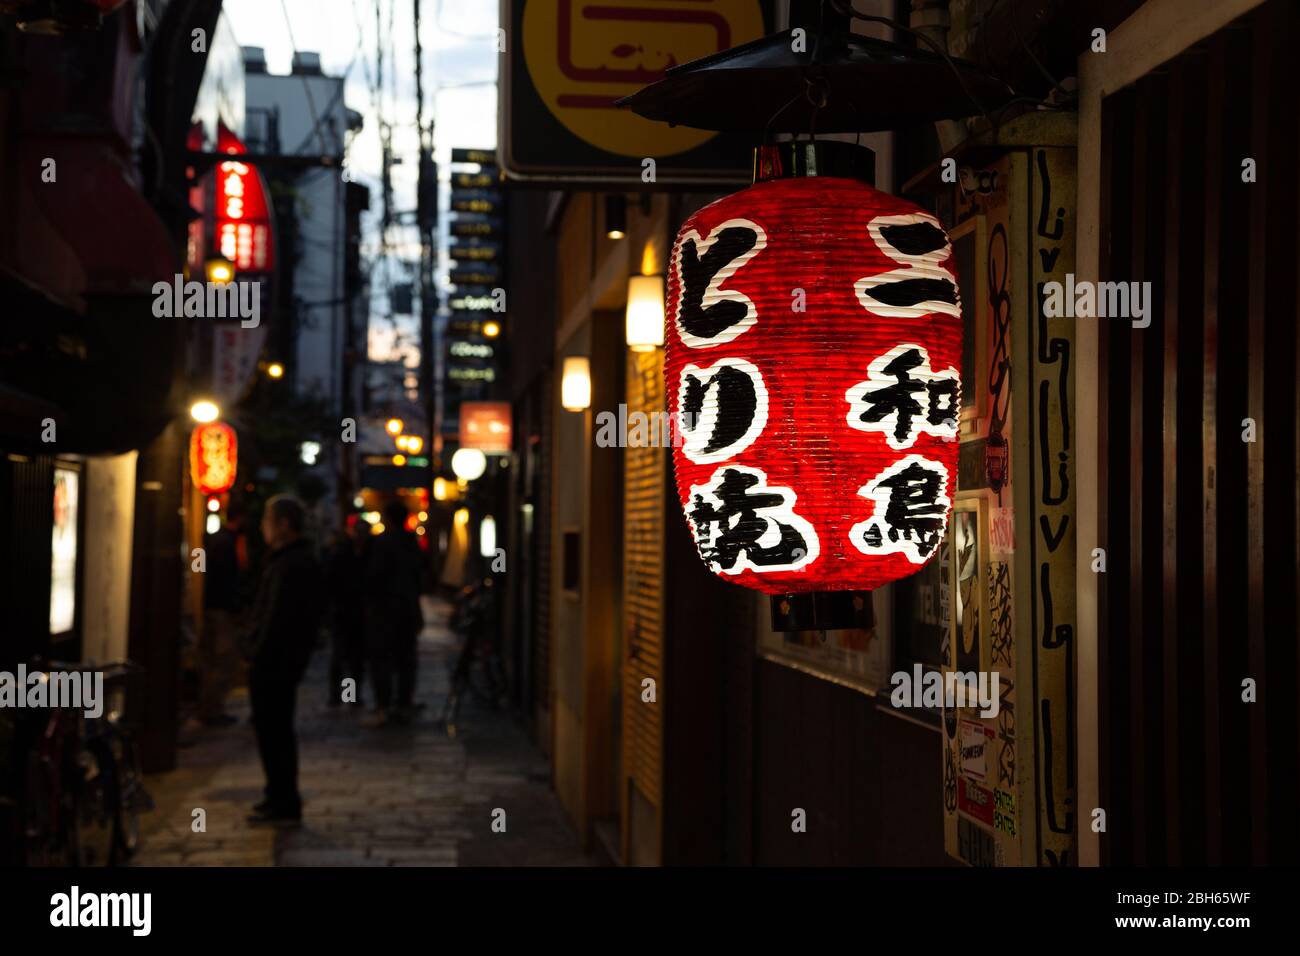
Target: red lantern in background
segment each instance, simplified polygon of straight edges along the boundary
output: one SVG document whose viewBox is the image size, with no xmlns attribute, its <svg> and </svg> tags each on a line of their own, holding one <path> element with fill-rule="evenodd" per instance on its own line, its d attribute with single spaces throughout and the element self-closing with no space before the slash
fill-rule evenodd
<svg viewBox="0 0 1300 956">
<path fill-rule="evenodd" d="M 233 487 L 237 472 L 237 438 L 233 428 L 224 423 L 214 422 L 197 426 L 192 433 L 190 449 L 190 466 L 193 485 L 204 495 L 214 495 L 223 493 Z"/>
<path fill-rule="evenodd" d="M 673 248 L 668 289 L 665 371 L 670 411 L 680 430 L 673 452 L 678 491 L 701 558 L 725 580 L 774 594 L 872 589 L 918 571 L 939 549 L 950 514 L 958 456 L 962 322 L 950 241 L 932 214 L 855 179 L 818 177 L 765 180 L 701 209 L 684 223 Z"/>
</svg>

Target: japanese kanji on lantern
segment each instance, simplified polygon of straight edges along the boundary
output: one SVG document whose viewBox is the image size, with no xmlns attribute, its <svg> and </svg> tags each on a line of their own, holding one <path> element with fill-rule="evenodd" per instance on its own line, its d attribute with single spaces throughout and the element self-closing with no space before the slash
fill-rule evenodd
<svg viewBox="0 0 1300 956">
<path fill-rule="evenodd" d="M 765 180 L 701 209 L 684 224 L 673 247 L 668 287 L 665 370 L 670 408 L 683 436 L 672 452 L 678 492 L 701 558 L 722 578 L 772 594 L 872 589 L 915 572 L 935 555 L 946 530 L 955 488 L 960 410 L 961 316 L 950 242 L 934 215 L 856 179 L 810 176 Z"/>
<path fill-rule="evenodd" d="M 237 470 L 237 440 L 235 430 L 230 426 L 219 421 L 197 426 L 191 435 L 190 454 L 190 468 L 193 485 L 204 495 L 220 494 L 230 489 L 235 481 Z"/>
</svg>

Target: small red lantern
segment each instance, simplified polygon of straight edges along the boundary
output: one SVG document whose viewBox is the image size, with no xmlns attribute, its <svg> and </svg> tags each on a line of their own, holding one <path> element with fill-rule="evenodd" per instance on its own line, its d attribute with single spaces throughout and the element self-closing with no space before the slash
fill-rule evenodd
<svg viewBox="0 0 1300 956">
<path fill-rule="evenodd" d="M 946 529 L 957 477 L 962 322 L 950 241 L 932 214 L 853 178 L 808 177 L 765 180 L 701 209 L 685 222 L 674 245 L 668 286 L 665 373 L 671 413 L 682 434 L 673 451 L 678 491 L 701 557 L 723 579 L 773 594 L 872 589 L 918 571 L 938 550 Z"/>
<path fill-rule="evenodd" d="M 233 487 L 237 472 L 237 440 L 235 430 L 225 423 L 214 422 L 197 426 L 192 433 L 190 449 L 190 463 L 192 483 L 203 495 L 214 495 L 223 493 Z"/>
</svg>

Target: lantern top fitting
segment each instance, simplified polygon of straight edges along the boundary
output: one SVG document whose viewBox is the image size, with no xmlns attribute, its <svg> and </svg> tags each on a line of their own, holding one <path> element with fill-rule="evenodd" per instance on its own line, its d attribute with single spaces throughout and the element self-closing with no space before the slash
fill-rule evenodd
<svg viewBox="0 0 1300 956">
<path fill-rule="evenodd" d="M 753 179 L 755 183 L 781 179 L 813 177 L 827 177 L 856 180 L 873 186 L 875 181 L 875 153 L 870 148 L 856 144 L 833 140 L 794 140 L 758 146 L 754 151 Z"/>
<path fill-rule="evenodd" d="M 836 31 L 797 41 L 791 29 L 668 69 L 662 79 L 620 100 L 618 104 L 645 118 L 698 129 L 772 133 L 871 132 L 946 119 L 958 119 L 1005 106 L 1016 95 L 1005 83 L 970 62 L 908 47 L 880 39 Z"/>
</svg>

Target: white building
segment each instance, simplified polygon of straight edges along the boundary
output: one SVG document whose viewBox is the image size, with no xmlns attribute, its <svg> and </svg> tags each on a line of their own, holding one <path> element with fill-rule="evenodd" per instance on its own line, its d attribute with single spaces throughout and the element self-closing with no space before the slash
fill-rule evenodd
<svg viewBox="0 0 1300 956">
<path fill-rule="evenodd" d="M 344 180 L 342 163 L 348 135 L 361 127 L 361 114 L 345 106 L 343 78 L 323 75 L 318 53 L 296 52 L 289 75 L 270 74 L 262 48 L 245 46 L 246 138 L 249 152 L 305 157 L 303 161 L 268 164 L 268 176 L 291 184 L 295 192 L 292 217 L 279 216 L 277 221 L 280 274 L 291 278 L 291 294 L 281 301 L 294 304 L 285 310 L 288 328 L 272 329 L 272 344 L 286 367 L 286 376 L 298 395 L 322 400 L 331 419 L 357 415 L 361 406 L 362 386 L 360 370 L 350 372 L 349 349 L 358 349 L 364 358 L 367 314 L 357 282 L 347 282 L 349 233 L 357 231 L 358 210 L 349 210 L 349 190 L 359 190 Z M 352 468 L 338 446 L 325 436 L 325 452 L 319 459 L 319 473 L 330 489 L 321 500 L 319 519 L 331 527 L 338 514 L 332 506 L 347 490 L 339 486 Z M 330 165 L 309 162 L 309 157 L 330 157 Z"/>
</svg>

